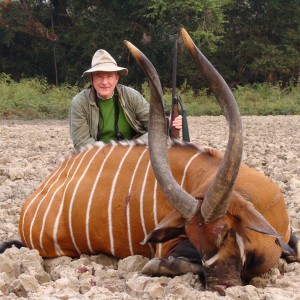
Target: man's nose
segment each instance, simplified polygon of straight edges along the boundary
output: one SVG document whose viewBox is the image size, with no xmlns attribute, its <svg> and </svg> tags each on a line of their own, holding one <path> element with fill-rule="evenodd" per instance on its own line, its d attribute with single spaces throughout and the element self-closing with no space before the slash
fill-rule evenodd
<svg viewBox="0 0 300 300">
<path fill-rule="evenodd" d="M 102 83 L 106 84 L 107 82 L 108 84 L 108 77 L 104 76 L 103 78 L 102 76 Z"/>
</svg>

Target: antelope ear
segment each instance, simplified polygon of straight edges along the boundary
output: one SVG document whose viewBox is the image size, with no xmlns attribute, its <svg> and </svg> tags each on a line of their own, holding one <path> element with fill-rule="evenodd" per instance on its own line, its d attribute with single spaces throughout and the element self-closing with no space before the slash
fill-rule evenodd
<svg viewBox="0 0 300 300">
<path fill-rule="evenodd" d="M 233 203 L 234 211 L 233 215 L 238 218 L 242 222 L 243 226 L 251 230 L 255 231 L 259 233 L 268 235 L 278 239 L 282 238 L 265 218 L 264 216 L 259 213 L 251 202 L 245 200 L 238 197 L 234 197 Z"/>
<path fill-rule="evenodd" d="M 295 249 L 294 249 L 287 244 L 281 239 L 277 239 L 276 242 L 282 249 L 282 256 L 285 257 L 295 256 L 296 254 L 296 253 Z"/>
<path fill-rule="evenodd" d="M 177 210 L 174 210 L 171 212 L 164 218 L 162 220 L 152 232 L 147 235 L 141 244 L 152 243 L 160 243 L 165 242 L 185 233 L 185 220 Z"/>
</svg>

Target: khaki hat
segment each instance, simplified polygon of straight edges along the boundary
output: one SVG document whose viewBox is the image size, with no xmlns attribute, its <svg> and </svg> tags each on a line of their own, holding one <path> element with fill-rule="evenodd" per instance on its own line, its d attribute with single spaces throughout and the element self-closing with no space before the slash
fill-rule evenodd
<svg viewBox="0 0 300 300">
<path fill-rule="evenodd" d="M 99 71 L 112 72 L 116 71 L 117 72 L 121 75 L 127 76 L 126 75 L 128 74 L 128 70 L 127 68 L 119 67 L 116 62 L 110 54 L 106 51 L 102 49 L 96 51 L 93 57 L 92 61 L 91 68 L 84 72 L 82 76 L 85 76 L 90 74 L 91 73 Z"/>
</svg>

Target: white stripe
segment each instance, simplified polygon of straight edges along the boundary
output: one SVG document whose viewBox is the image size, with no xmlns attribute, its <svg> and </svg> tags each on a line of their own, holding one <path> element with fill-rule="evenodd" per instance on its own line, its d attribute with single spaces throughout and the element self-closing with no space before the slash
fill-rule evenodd
<svg viewBox="0 0 300 300">
<path fill-rule="evenodd" d="M 60 255 L 63 255 L 63 253 L 57 241 L 57 236 L 58 226 L 61 215 L 61 213 L 59 212 L 56 219 L 54 228 L 53 233 L 53 238 L 55 246 L 56 252 L 60 253 Z M 90 151 L 90 149 L 86 151 L 81 158 L 72 176 L 65 188 L 63 196 L 61 201 L 62 201 L 63 206 L 65 202 L 65 195 L 70 183 L 71 183 L 75 176 L 82 162 L 85 157 Z M 69 218 L 69 228 L 70 226 L 71 221 Z M 76 160 L 79 156 L 78 156 L 74 159 Z"/>
<path fill-rule="evenodd" d="M 131 255 L 134 255 L 132 243 L 131 229 L 130 214 L 130 200 L 127 204 L 126 213 L 127 224 L 128 236 L 128 240 L 130 252 Z M 131 192 L 133 184 L 135 181 L 135 176 L 138 168 L 144 155 L 147 151 L 147 149 L 145 149 L 140 156 L 135 167 L 131 180 L 128 192 L 128 197 L 130 197 Z"/>
<path fill-rule="evenodd" d="M 61 201 L 60 207 L 54 223 L 53 232 L 53 241 L 55 249 L 57 256 L 63 256 L 64 254 L 59 245 L 57 239 L 58 227 L 59 223 L 62 213 L 65 202 L 65 195 L 69 184 L 72 180 L 74 178 L 74 174 L 77 172 L 78 166 L 74 173 L 72 177 L 67 184 L 64 190 L 64 192 Z M 72 164 L 70 167 L 66 177 L 67 178 L 69 177 L 69 173 L 72 169 L 75 163 L 79 156 L 76 156 L 72 163 Z"/>
<path fill-rule="evenodd" d="M 202 262 L 205 267 L 209 267 L 210 266 L 217 261 L 219 257 L 218 252 L 217 254 L 208 260 L 204 261 L 202 259 Z"/>
<path fill-rule="evenodd" d="M 42 240 L 44 232 L 45 227 L 46 219 L 48 215 L 53 201 L 55 197 L 55 196 L 58 192 L 64 185 L 68 177 L 70 170 L 72 167 L 74 163 L 75 159 L 74 158 L 72 165 L 68 169 L 67 175 L 64 181 L 55 191 L 52 196 L 50 200 L 47 208 L 43 218 L 42 227 L 40 233 L 40 240 L 39 238 L 40 247 L 44 252 L 45 250 L 43 246 L 43 242 Z M 68 159 L 66 166 L 69 164 L 70 159 Z"/>
<path fill-rule="evenodd" d="M 86 214 L 86 230 L 88 246 L 91 253 L 94 253 L 94 251 L 91 246 L 90 238 L 90 234 L 88 228 L 89 228 L 90 212 L 91 207 L 94 195 L 95 190 L 98 185 L 98 182 L 104 168 L 106 162 L 113 151 L 116 145 L 117 144 L 112 144 L 111 148 L 109 152 L 106 156 L 102 163 L 101 167 L 96 177 L 90 194 L 88 202 L 88 206 Z"/>
<path fill-rule="evenodd" d="M 197 152 L 196 154 L 191 157 L 185 167 L 181 183 L 181 186 L 182 188 L 185 180 L 186 174 L 190 165 L 195 158 L 201 154 L 203 153 Z"/>
<path fill-rule="evenodd" d="M 59 174 L 55 181 L 53 182 L 47 191 L 47 192 L 41 200 L 40 200 L 38 205 L 36 209 L 33 217 L 31 222 L 30 229 L 30 240 L 31 248 L 34 248 L 33 239 L 33 228 L 38 212 L 41 205 L 46 198 L 52 187 L 58 182 L 61 175 L 64 171 L 67 165 L 67 163 Z"/>
<path fill-rule="evenodd" d="M 153 191 L 154 199 L 154 205 L 153 210 L 154 216 L 155 228 L 158 224 L 157 215 L 157 180 L 155 180 L 154 193 Z M 181 182 L 181 186 L 182 188 L 186 177 L 186 174 L 190 165 L 195 158 L 201 154 L 200 152 L 197 153 L 191 157 L 185 167 L 183 175 Z M 158 247 L 158 257 L 161 257 L 162 249 L 162 244 L 160 243 L 155 246 Z"/>
<path fill-rule="evenodd" d="M 245 250 L 245 249 L 242 237 L 237 233 L 236 234 L 236 240 L 240 251 L 240 255 L 242 260 L 242 265 L 244 265 L 246 259 Z"/>
<path fill-rule="evenodd" d="M 114 257 L 115 254 L 114 243 L 113 231 L 112 216 L 112 203 L 116 185 L 117 181 L 118 178 L 124 162 L 127 157 L 133 146 L 134 145 L 130 145 L 127 151 L 123 157 L 120 163 L 114 178 L 112 185 L 111 190 L 108 207 L 108 219 L 109 233 L 110 243 L 111 253 Z"/>
<path fill-rule="evenodd" d="M 155 227 L 158 225 L 157 212 L 157 182 L 156 178 L 154 183 L 153 198 L 153 215 Z"/>
<path fill-rule="evenodd" d="M 157 180 L 155 179 L 153 195 L 154 199 L 153 204 L 153 211 L 154 217 L 155 229 L 158 225 L 158 221 L 157 216 L 158 215 L 157 210 L 157 186 L 158 188 Z M 157 243 L 156 245 L 156 249 L 158 252 L 158 257 L 161 257 L 162 249 L 162 243 Z"/>
<path fill-rule="evenodd" d="M 25 222 L 25 217 L 27 213 L 27 212 L 31 206 L 34 202 L 36 200 L 38 200 L 38 196 L 46 189 L 47 185 L 52 178 L 55 177 L 58 172 L 62 166 L 62 163 L 51 176 L 47 181 L 44 186 L 39 193 L 37 193 L 35 197 L 32 199 L 31 200 L 23 214 L 22 223 L 22 234 L 24 241 L 24 242 L 28 247 L 28 242 L 26 241 L 25 232 L 24 224 Z"/>
<path fill-rule="evenodd" d="M 246 258 L 244 249 L 245 251 L 244 244 L 242 238 L 239 234 L 236 233 L 236 240 L 240 251 L 240 255 L 242 260 L 243 265 L 244 263 Z M 217 261 L 219 257 L 218 252 L 217 254 L 208 260 L 204 261 L 202 261 L 204 266 L 207 267 L 211 266 L 211 265 Z"/>
<path fill-rule="evenodd" d="M 144 234 L 145 237 L 147 234 L 145 223 L 144 212 L 143 213 L 144 203 L 144 196 L 145 188 L 147 181 L 147 179 L 149 171 L 151 164 L 150 159 L 149 161 L 146 170 L 143 183 L 142 186 L 140 197 L 140 212 L 141 222 Z M 154 254 L 154 250 L 151 244 L 152 243 L 148 243 L 149 246 L 153 257 Z"/>
<path fill-rule="evenodd" d="M 294 249 L 296 253 L 296 256 L 299 260 L 300 258 L 300 241 L 299 239 L 296 243 L 295 248 L 296 249 Z"/>
<path fill-rule="evenodd" d="M 80 255 L 81 253 L 76 243 L 73 230 L 72 223 L 72 218 L 73 206 L 77 192 L 81 182 L 84 178 L 92 162 L 96 156 L 98 152 L 101 148 L 100 147 L 90 160 L 84 171 L 81 176 L 77 182 L 74 190 L 72 196 L 70 203 L 69 210 L 69 228 L 71 237 L 73 244 L 76 249 L 77 253 Z M 91 151 L 89 149 L 85 154 L 84 156 L 89 152 Z M 82 158 L 79 164 L 83 161 L 83 158 Z"/>
<path fill-rule="evenodd" d="M 114 145 L 110 150 L 107 156 L 103 161 L 96 177 L 94 183 L 92 187 L 88 201 L 87 209 L 86 214 L 85 228 L 87 240 L 88 247 L 90 252 L 94 254 L 94 250 L 92 248 L 90 238 L 89 228 L 90 214 L 91 206 L 93 201 L 95 190 L 98 185 L 98 182 L 101 175 L 106 161 L 108 156 L 110 156 L 110 155 L 114 148 Z M 105 145 L 106 147 L 106 144 L 102 144 L 101 146 L 101 150 Z"/>
<path fill-rule="evenodd" d="M 60 220 L 63 210 L 65 202 L 65 196 L 69 185 L 74 178 L 74 177 L 78 170 L 81 164 L 83 159 L 88 152 L 88 150 L 83 157 L 81 159 L 76 169 L 68 183 L 67 182 L 66 186 L 64 182 L 65 187 L 58 213 L 55 220 L 54 224 L 53 233 L 53 240 L 55 248 L 56 253 L 59 257 L 60 256 L 64 255 L 58 243 L 57 236 L 58 232 L 58 228 Z M 69 177 L 69 173 L 79 156 L 76 156 L 70 168 L 66 177 L 66 182 Z M 95 156 L 98 153 L 99 149 L 94 155 L 91 160 L 93 160 Z M 69 219 L 69 227 L 70 225 L 71 219 L 70 221 Z"/>
</svg>

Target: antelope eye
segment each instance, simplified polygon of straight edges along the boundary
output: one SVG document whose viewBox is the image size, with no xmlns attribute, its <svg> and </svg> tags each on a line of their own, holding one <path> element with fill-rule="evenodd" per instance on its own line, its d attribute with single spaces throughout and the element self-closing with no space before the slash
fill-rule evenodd
<svg viewBox="0 0 300 300">
<path fill-rule="evenodd" d="M 223 234 L 223 238 L 221 244 L 224 245 L 229 236 L 229 231 L 226 231 L 224 235 Z"/>
<path fill-rule="evenodd" d="M 223 237 L 223 241 L 224 241 L 228 238 L 229 234 L 229 231 L 227 231 Z"/>
<path fill-rule="evenodd" d="M 229 235 L 229 231 L 227 230 L 224 234 L 220 233 L 217 235 L 216 240 L 216 246 L 218 247 L 223 246 L 227 239 Z"/>
</svg>

